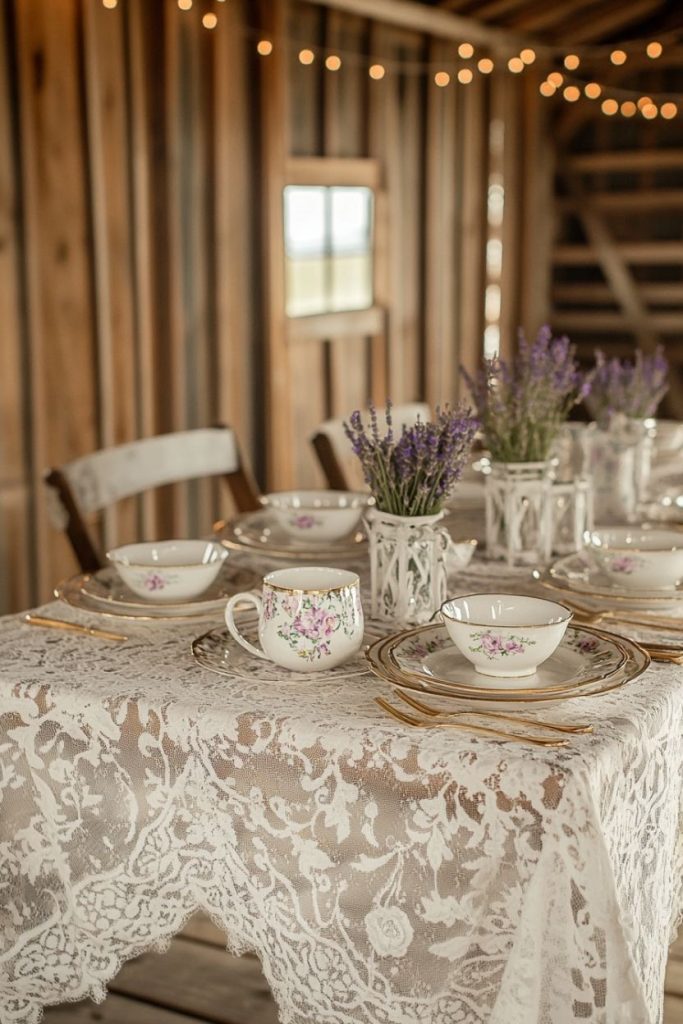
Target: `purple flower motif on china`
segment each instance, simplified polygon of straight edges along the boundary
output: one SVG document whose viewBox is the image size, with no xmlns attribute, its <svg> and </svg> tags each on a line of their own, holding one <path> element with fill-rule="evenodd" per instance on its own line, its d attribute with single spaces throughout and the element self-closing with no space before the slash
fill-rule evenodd
<svg viewBox="0 0 683 1024">
<path fill-rule="evenodd" d="M 275 592 L 268 588 L 266 588 L 263 600 L 263 611 L 264 621 L 269 621 L 275 616 L 277 598 Z"/>
<path fill-rule="evenodd" d="M 579 639 L 577 646 L 580 651 L 586 653 L 593 653 L 598 647 L 598 640 L 593 637 L 587 637 Z"/>
<path fill-rule="evenodd" d="M 637 559 L 627 555 L 616 556 L 611 562 L 610 568 L 613 572 L 622 573 L 629 575 L 637 568 Z"/>
<path fill-rule="evenodd" d="M 488 631 L 479 631 L 471 635 L 471 640 L 476 642 L 469 645 L 470 653 L 483 653 L 489 660 L 493 660 L 519 654 L 525 654 L 527 646 L 534 646 L 537 642 L 528 638 L 512 634 L 506 636 Z"/>
<path fill-rule="evenodd" d="M 497 635 L 489 633 L 486 633 L 481 636 L 481 645 L 485 653 L 490 657 L 500 654 L 505 648 L 501 637 Z"/>
<path fill-rule="evenodd" d="M 157 573 L 154 572 L 147 575 L 144 581 L 144 586 L 151 592 L 158 591 L 164 589 L 166 585 L 166 581 L 164 577 Z"/>
<path fill-rule="evenodd" d="M 524 646 L 513 638 L 505 642 L 505 651 L 511 654 L 524 652 Z"/>
<path fill-rule="evenodd" d="M 299 514 L 291 520 L 291 524 L 297 528 L 302 529 L 309 529 L 316 525 L 316 521 L 315 517 L 309 514 Z"/>
</svg>

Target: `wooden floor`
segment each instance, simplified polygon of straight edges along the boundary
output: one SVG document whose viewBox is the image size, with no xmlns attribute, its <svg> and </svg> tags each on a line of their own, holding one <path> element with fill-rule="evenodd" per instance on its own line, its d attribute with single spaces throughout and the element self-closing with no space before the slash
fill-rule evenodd
<svg viewBox="0 0 683 1024">
<path fill-rule="evenodd" d="M 45 1013 L 44 1024 L 84 1024 L 91 1021 L 100 1024 L 277 1024 L 277 1015 L 267 984 L 260 971 L 259 961 L 253 957 L 234 958 L 225 952 L 223 936 L 205 917 L 196 917 L 183 933 L 174 939 L 166 955 L 147 954 L 127 964 L 112 983 L 107 1001 L 99 1005 L 88 1002 L 53 1008 Z M 683 931 L 671 950 L 666 985 L 664 1024 L 683 1024 Z"/>
</svg>

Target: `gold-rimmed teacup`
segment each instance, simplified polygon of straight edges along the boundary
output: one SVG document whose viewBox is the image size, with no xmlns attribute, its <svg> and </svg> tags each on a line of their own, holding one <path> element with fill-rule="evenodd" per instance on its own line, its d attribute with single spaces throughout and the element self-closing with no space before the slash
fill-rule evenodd
<svg viewBox="0 0 683 1024">
<path fill-rule="evenodd" d="M 297 567 L 272 571 L 263 578 L 262 596 L 249 592 L 235 594 L 227 603 L 225 617 L 228 630 L 236 641 L 254 656 L 272 661 L 287 669 L 300 672 L 311 672 L 334 668 L 359 652 L 363 641 L 364 623 L 360 594 L 360 582 L 357 574 L 347 570 L 324 567 Z M 234 619 L 236 605 L 250 603 L 256 607 L 259 617 L 258 635 L 259 647 L 251 643 L 240 633 Z"/>
</svg>

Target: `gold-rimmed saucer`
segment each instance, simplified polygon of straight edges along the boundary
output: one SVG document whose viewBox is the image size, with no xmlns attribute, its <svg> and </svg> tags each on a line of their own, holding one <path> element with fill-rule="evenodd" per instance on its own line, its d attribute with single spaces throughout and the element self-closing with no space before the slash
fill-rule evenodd
<svg viewBox="0 0 683 1024">
<path fill-rule="evenodd" d="M 393 647 L 407 637 L 438 638 L 440 650 L 447 651 L 450 643 L 444 628 L 433 625 L 420 627 L 384 638 L 371 646 L 366 653 L 369 664 L 376 675 L 395 686 L 476 703 L 480 706 L 500 707 L 505 706 L 532 707 L 540 704 L 569 699 L 580 696 L 595 696 L 619 687 L 644 671 L 650 663 L 649 655 L 636 643 L 621 637 L 588 627 L 569 627 L 568 634 L 579 641 L 583 638 L 589 644 L 595 644 L 594 653 L 597 657 L 610 652 L 609 661 L 600 670 L 576 675 L 569 685 L 533 686 L 530 677 L 526 686 L 503 688 L 471 685 L 471 673 L 463 674 L 462 680 L 437 678 L 426 673 L 398 668 L 389 656 Z M 456 663 L 458 653 L 455 647 L 451 645 L 452 658 Z M 429 629 L 437 632 L 441 628 L 443 633 L 426 634 Z"/>
</svg>

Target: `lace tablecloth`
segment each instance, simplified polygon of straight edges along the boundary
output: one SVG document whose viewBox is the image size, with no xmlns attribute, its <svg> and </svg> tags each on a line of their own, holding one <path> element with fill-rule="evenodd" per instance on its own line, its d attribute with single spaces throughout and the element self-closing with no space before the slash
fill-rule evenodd
<svg viewBox="0 0 683 1024">
<path fill-rule="evenodd" d="M 99 1000 L 123 960 L 169 940 L 197 908 L 205 909 L 225 931 L 232 950 L 258 952 L 285 1024 L 565 1024 L 654 1024 L 660 1020 L 667 946 L 681 905 L 681 869 L 683 668 L 658 665 L 620 691 L 552 708 L 554 717 L 593 721 L 596 731 L 552 752 L 451 731 L 411 731 L 383 716 L 372 697 L 387 690 L 374 676 L 306 684 L 268 681 L 257 668 L 252 678 L 224 678 L 196 666 L 189 651 L 198 626 L 138 626 L 121 646 L 23 626 L 18 617 L 0 620 L 0 1019 L 3 1024 L 37 1022 L 43 1005 L 91 996 Z M 46 608 L 49 614 L 78 616 L 63 605 Z"/>
</svg>

